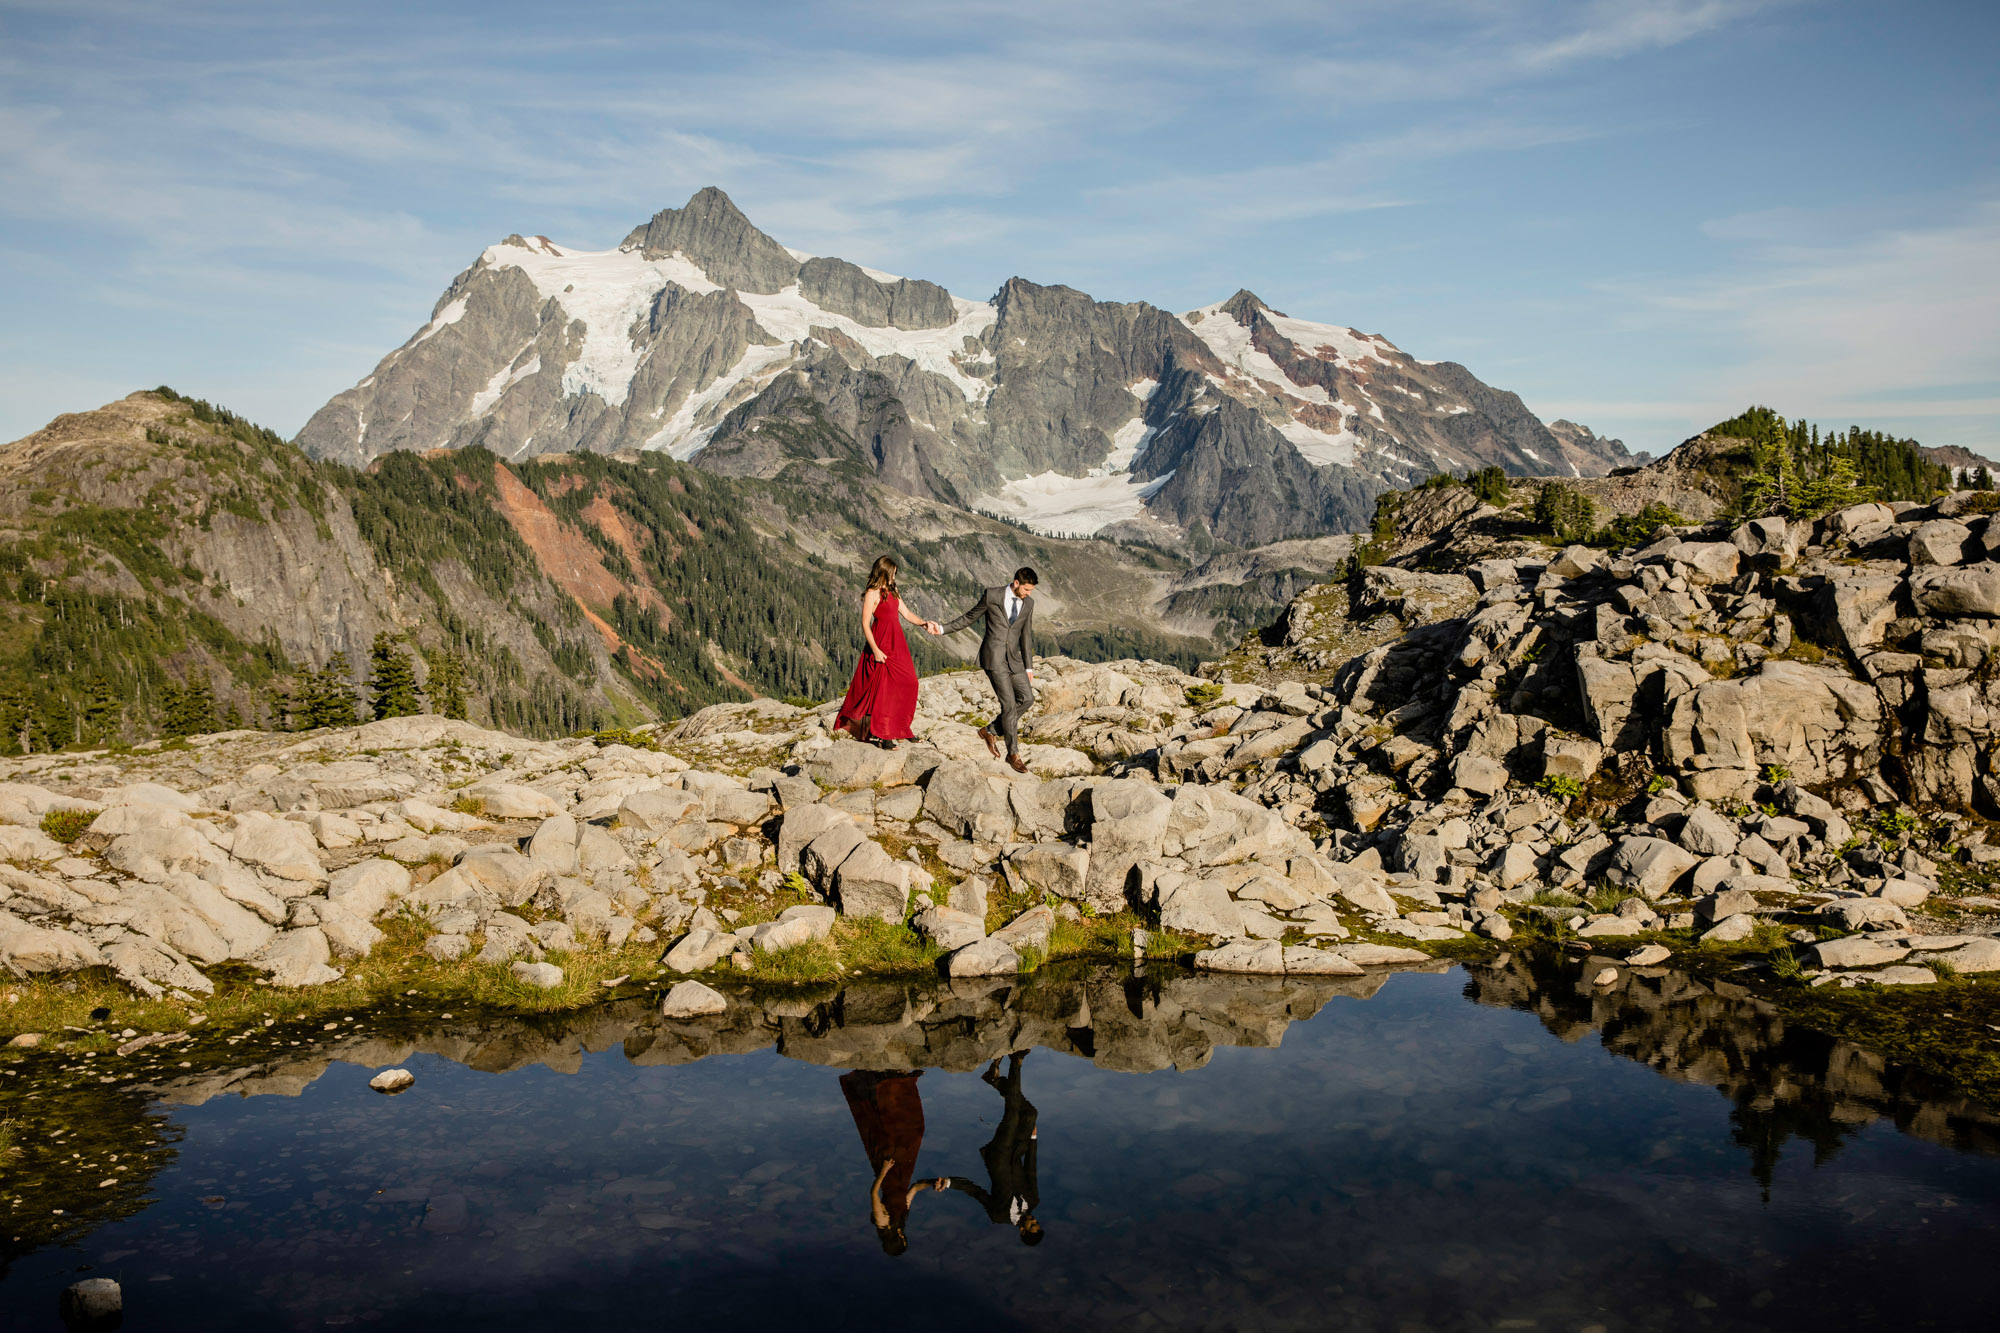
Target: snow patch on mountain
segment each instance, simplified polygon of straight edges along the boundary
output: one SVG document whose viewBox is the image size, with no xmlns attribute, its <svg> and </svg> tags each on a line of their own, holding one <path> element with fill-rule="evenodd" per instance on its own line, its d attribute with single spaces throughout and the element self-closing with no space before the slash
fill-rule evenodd
<svg viewBox="0 0 2000 1333">
<path fill-rule="evenodd" d="M 457 323 L 467 311 L 467 298 L 459 297 L 450 302 L 431 319 L 411 340 L 406 346 L 413 347 L 422 343 L 449 325 Z"/>
<path fill-rule="evenodd" d="M 483 416 L 495 406 L 504 393 L 523 380 L 539 372 L 541 365 L 539 353 L 517 367 L 503 367 L 471 401 L 469 411 L 473 417 Z"/>
<path fill-rule="evenodd" d="M 721 290 L 699 268 L 679 254 L 648 261 L 638 250 L 572 251 L 545 241 L 539 246 L 500 243 L 485 250 L 481 261 L 493 267 L 518 267 L 532 280 L 540 296 L 556 301 L 566 315 L 586 326 L 582 351 L 564 370 L 561 389 L 566 396 L 595 393 L 610 407 L 624 403 L 644 352 L 629 332 L 657 294 L 671 282 L 698 294 Z"/>
<path fill-rule="evenodd" d="M 645 450 L 664 450 L 678 460 L 687 461 L 705 447 L 712 435 L 737 389 L 747 385 L 753 393 L 768 376 L 793 361 L 795 349 L 791 344 L 753 345 L 747 348 L 736 364 L 684 401 L 665 425 L 645 442 Z"/>
<path fill-rule="evenodd" d="M 1182 322 L 1195 333 L 1226 367 L 1239 371 L 1279 393 L 1319 405 L 1330 405 L 1335 401 L 1318 385 L 1301 386 L 1290 379 L 1270 356 L 1253 346 L 1250 329 L 1240 324 L 1231 316 L 1222 312 L 1220 303 L 1181 316 Z"/>
<path fill-rule="evenodd" d="M 1343 418 L 1341 431 L 1329 433 L 1295 420 L 1277 426 L 1278 432 L 1291 442 L 1305 460 L 1316 465 L 1351 465 L 1360 445 L 1360 438 L 1351 430 L 1352 415 Z"/>
<path fill-rule="evenodd" d="M 681 252 L 649 260 L 636 248 L 601 251 L 570 250 L 536 237 L 537 243 L 505 243 L 487 248 L 481 261 L 489 266 L 518 268 L 532 280 L 540 296 L 556 302 L 568 317 L 586 327 L 582 351 L 563 371 L 562 390 L 567 397 L 594 392 L 610 407 L 623 404 L 646 350 L 630 334 L 660 291 L 671 284 L 700 295 L 723 289 Z M 964 371 L 966 337 L 979 338 L 998 320 L 993 304 L 953 298 L 958 319 L 946 328 L 915 330 L 872 327 L 825 309 L 803 297 L 796 283 L 775 294 L 735 293 L 763 331 L 783 345 L 750 348 L 736 365 L 689 397 L 646 446 L 689 458 L 708 441 L 701 415 L 755 376 L 792 357 L 810 340 L 813 327 L 833 329 L 852 339 L 871 356 L 901 355 L 950 381 L 971 403 L 983 402 L 992 386 Z M 418 341 L 464 315 L 462 298 L 441 311 Z M 895 276 L 863 269 L 878 280 L 895 281 Z M 498 396 L 473 410 L 489 410 Z"/>
<path fill-rule="evenodd" d="M 1146 502 L 1164 486 L 1173 474 L 1142 482 L 1125 473 L 1073 478 L 1052 471 L 1007 483 L 997 495 L 981 497 L 974 502 L 975 509 L 1020 523 L 1045 536 L 1091 536 L 1114 523 L 1140 517 Z"/>
<path fill-rule="evenodd" d="M 1146 448 L 1156 431 L 1146 425 L 1142 419 L 1136 418 L 1118 429 L 1112 436 L 1112 448 L 1101 468 L 1092 469 L 1092 476 L 1107 475 L 1128 472 Z"/>
<path fill-rule="evenodd" d="M 1389 355 L 1401 355 L 1400 351 L 1386 340 L 1376 336 L 1362 334 L 1351 328 L 1327 325 L 1294 319 L 1266 310 L 1264 316 L 1280 334 L 1302 351 L 1325 360 L 1329 351 L 1335 360 L 1348 362 L 1371 360 L 1387 364 Z"/>
<path fill-rule="evenodd" d="M 863 325 L 846 316 L 828 311 L 801 295 L 798 283 L 771 295 L 737 292 L 738 300 L 752 310 L 758 324 L 773 337 L 802 346 L 815 326 L 836 330 L 848 336 L 873 357 L 899 355 L 910 359 L 920 368 L 946 378 L 972 403 L 984 402 L 992 385 L 965 373 L 959 363 L 965 356 L 964 339 L 979 338 L 997 322 L 998 312 L 994 304 L 951 298 L 958 317 L 953 324 L 942 328 L 907 330 Z"/>
<path fill-rule="evenodd" d="M 1132 478 L 1130 471 L 1157 432 L 1137 417 L 1121 426 L 1112 436 L 1112 447 L 1103 464 L 1090 470 L 1086 477 L 1072 477 L 1052 471 L 1006 483 L 998 494 L 977 499 L 974 508 L 1015 521 L 1047 536 L 1087 537 L 1112 524 L 1141 517 L 1146 502 L 1164 486 L 1172 474 L 1145 481 Z"/>
</svg>

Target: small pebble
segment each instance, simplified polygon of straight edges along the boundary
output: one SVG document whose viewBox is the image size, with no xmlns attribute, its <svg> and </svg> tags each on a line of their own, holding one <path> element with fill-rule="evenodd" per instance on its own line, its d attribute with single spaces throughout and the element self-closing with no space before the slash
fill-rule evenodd
<svg viewBox="0 0 2000 1333">
<path fill-rule="evenodd" d="M 1616 969 L 1607 967 L 1599 971 L 1593 979 L 1593 985 L 1601 987 L 1613 984 L 1619 976 Z"/>
</svg>

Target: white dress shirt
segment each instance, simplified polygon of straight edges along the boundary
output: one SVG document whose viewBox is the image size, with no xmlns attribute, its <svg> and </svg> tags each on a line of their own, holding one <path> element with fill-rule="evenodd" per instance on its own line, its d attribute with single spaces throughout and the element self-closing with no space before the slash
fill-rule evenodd
<svg viewBox="0 0 2000 1333">
<path fill-rule="evenodd" d="M 1004 603 L 1008 621 L 1011 625 L 1017 618 L 1022 601 L 1010 587 L 1006 592 Z"/>
</svg>

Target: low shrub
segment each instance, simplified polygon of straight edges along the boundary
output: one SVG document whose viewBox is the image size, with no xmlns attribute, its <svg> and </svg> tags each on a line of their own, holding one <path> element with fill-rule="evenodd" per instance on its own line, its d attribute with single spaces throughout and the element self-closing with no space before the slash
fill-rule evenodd
<svg viewBox="0 0 2000 1333">
<path fill-rule="evenodd" d="M 56 842 L 68 845 L 80 838 L 96 819 L 98 812 L 82 810 L 51 810 L 45 814 L 41 821 L 41 830 Z"/>
<path fill-rule="evenodd" d="M 1567 775 L 1547 775 L 1536 783 L 1537 789 L 1547 794 L 1566 800 L 1573 801 L 1583 794 L 1584 787 L 1581 780 Z"/>
</svg>

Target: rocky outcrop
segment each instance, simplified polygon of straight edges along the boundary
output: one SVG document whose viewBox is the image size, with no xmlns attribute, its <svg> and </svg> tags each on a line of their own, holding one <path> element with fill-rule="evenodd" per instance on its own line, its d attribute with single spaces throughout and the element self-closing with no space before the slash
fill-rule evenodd
<svg viewBox="0 0 2000 1333">
<path fill-rule="evenodd" d="M 1221 786 L 1160 786 L 1147 766 L 1174 732 L 1201 727 L 1187 693 L 1199 681 L 1148 662 L 1102 666 L 1048 659 L 1025 776 L 993 760 L 963 717 L 982 705 L 988 686 L 972 672 L 924 681 L 916 742 L 892 753 L 828 735 L 833 706 L 810 711 L 769 701 L 712 707 L 659 734 L 660 751 L 583 741 L 535 742 L 433 718 L 394 719 L 302 741 L 239 732 L 201 744 L 201 787 L 178 786 L 172 753 L 131 759 L 150 779 L 137 783 L 121 759 L 63 768 L 75 790 L 11 784 L 0 814 L 29 823 L 66 803 L 99 810 L 89 832 L 70 849 L 16 824 L 0 844 L 15 865 L 0 870 L 0 963 L 26 974 L 107 965 L 146 994 L 207 989 L 202 967 L 243 961 L 285 987 L 325 984 L 373 950 L 391 916 L 419 924 L 431 956 L 500 965 L 547 963 L 574 951 L 663 936 L 666 966 L 689 974 L 828 937 L 837 918 L 916 926 L 948 954 L 944 972 L 965 977 L 1012 973 L 1047 951 L 1055 921 L 1130 911 L 1198 944 L 1306 938 L 1279 955 L 1279 971 L 1331 976 L 1362 964 L 1314 944 L 1348 940 L 1358 907 L 1371 923 L 1396 924 L 1400 911 L 1378 862 L 1341 865 L 1280 814 Z M 1246 722 L 1230 753 L 1241 762 L 1274 760 L 1305 739 L 1312 725 L 1291 695 Z M 1038 904 L 1011 920 L 986 917 L 991 877 Z M 784 903 L 788 874 L 827 905 Z M 927 847 L 939 874 L 892 846 Z M 1243 961 L 1224 947 L 1207 964 L 1224 971 Z M 15 761 L 20 776 L 43 774 L 51 760 Z"/>
<path fill-rule="evenodd" d="M 839 259 L 818 257 L 805 261 L 799 268 L 800 295 L 816 304 L 868 326 L 909 330 L 947 327 L 955 322 L 958 314 L 948 291 L 934 283 L 904 278 L 887 281 L 877 279 L 858 266 Z"/>
<path fill-rule="evenodd" d="M 720 285 L 755 293 L 775 293 L 799 279 L 800 262 L 775 241 L 758 230 L 721 189 L 709 186 L 697 192 L 683 208 L 663 210 L 626 238 L 626 246 L 635 246 L 647 259 L 659 259 L 678 254 L 687 257 Z"/>
</svg>

